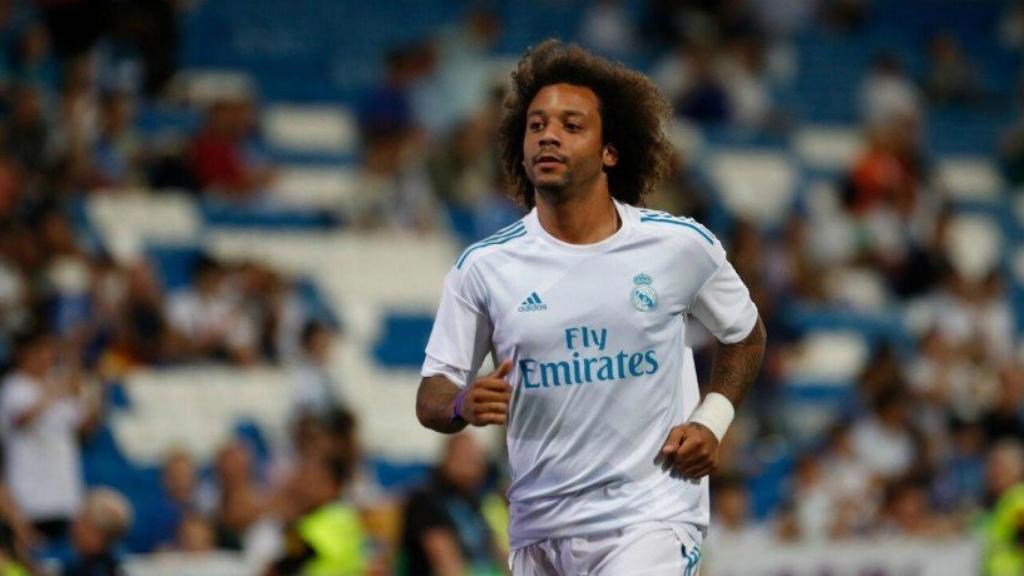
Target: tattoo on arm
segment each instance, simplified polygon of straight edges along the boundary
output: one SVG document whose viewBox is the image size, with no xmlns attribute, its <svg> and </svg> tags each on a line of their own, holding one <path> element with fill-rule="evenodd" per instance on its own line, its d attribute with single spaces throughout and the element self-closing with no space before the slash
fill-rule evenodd
<svg viewBox="0 0 1024 576">
<path fill-rule="evenodd" d="M 712 361 L 711 391 L 724 395 L 737 408 L 758 375 L 766 345 L 766 332 L 760 317 L 754 327 L 744 340 L 731 344 L 719 344 Z"/>
<path fill-rule="evenodd" d="M 458 386 L 443 376 L 438 375 L 422 378 L 418 391 L 416 402 L 416 412 L 420 423 L 426 427 L 442 433 L 455 433 L 466 427 L 465 421 L 452 422 L 452 417 L 455 399 L 459 390 Z"/>
</svg>

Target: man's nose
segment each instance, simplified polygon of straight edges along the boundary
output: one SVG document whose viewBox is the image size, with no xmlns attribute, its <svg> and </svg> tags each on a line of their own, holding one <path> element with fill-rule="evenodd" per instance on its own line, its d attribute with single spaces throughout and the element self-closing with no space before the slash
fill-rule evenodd
<svg viewBox="0 0 1024 576">
<path fill-rule="evenodd" d="M 553 146 L 557 147 L 560 146 L 560 138 L 554 128 L 549 126 L 542 133 L 539 140 L 539 144 L 541 147 L 548 146 Z"/>
</svg>

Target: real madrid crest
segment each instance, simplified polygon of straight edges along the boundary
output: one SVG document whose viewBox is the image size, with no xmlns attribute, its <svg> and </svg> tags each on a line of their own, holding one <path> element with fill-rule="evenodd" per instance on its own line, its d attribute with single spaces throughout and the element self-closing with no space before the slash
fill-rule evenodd
<svg viewBox="0 0 1024 576">
<path fill-rule="evenodd" d="M 632 289 L 631 298 L 632 305 L 638 310 L 644 312 L 651 311 L 655 309 L 657 305 L 657 294 L 652 285 L 652 278 L 644 273 L 640 273 L 633 278 L 634 285 Z"/>
</svg>

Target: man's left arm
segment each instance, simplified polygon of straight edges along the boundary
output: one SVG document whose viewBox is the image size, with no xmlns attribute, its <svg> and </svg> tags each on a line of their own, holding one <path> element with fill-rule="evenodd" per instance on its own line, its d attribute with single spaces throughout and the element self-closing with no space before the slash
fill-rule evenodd
<svg viewBox="0 0 1024 576">
<path fill-rule="evenodd" d="M 697 479 L 712 473 L 718 468 L 718 446 L 735 412 L 755 380 L 759 371 L 766 346 L 766 330 L 759 316 L 749 334 L 739 342 L 728 344 L 719 342 L 713 358 L 709 393 L 687 423 L 672 428 L 662 450 L 662 455 L 671 466 L 684 477 Z"/>
<path fill-rule="evenodd" d="M 749 291 L 731 264 L 726 260 L 724 249 L 717 242 L 708 253 L 718 264 L 697 292 L 690 310 L 691 315 L 702 323 L 719 341 L 712 363 L 710 390 L 686 423 L 672 428 L 660 454 L 676 472 L 688 478 L 697 479 L 714 472 L 718 464 L 718 447 L 734 417 L 736 409 L 757 377 L 766 346 L 766 331 Z"/>
</svg>

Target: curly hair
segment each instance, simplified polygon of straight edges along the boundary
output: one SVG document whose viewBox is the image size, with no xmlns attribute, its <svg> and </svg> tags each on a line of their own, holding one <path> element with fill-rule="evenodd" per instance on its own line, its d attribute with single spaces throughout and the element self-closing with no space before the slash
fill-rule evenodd
<svg viewBox="0 0 1024 576">
<path fill-rule="evenodd" d="M 510 197 L 528 209 L 535 205 L 534 190 L 523 165 L 523 148 L 528 108 L 536 94 L 544 87 L 561 83 L 590 88 L 597 96 L 602 126 L 602 144 L 613 144 L 618 154 L 618 163 L 613 167 L 605 168 L 612 197 L 630 205 L 642 205 L 646 196 L 666 173 L 672 150 L 662 127 L 670 116 L 671 107 L 652 81 L 645 76 L 622 65 L 596 56 L 577 46 L 550 39 L 528 50 L 512 74 L 513 86 L 504 104 L 505 110 L 500 122 L 499 135 L 502 163 Z"/>
</svg>

